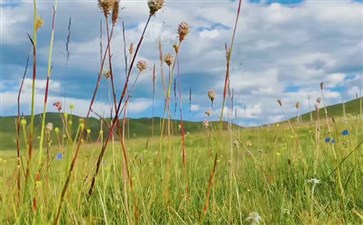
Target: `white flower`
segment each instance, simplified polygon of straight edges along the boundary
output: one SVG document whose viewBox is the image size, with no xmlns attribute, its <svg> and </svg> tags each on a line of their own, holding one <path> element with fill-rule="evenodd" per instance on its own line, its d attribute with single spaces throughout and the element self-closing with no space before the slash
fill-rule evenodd
<svg viewBox="0 0 363 225">
<path fill-rule="evenodd" d="M 256 212 L 251 212 L 247 218 L 246 221 L 249 221 L 251 225 L 259 225 L 261 220 L 262 220 L 262 217 Z"/>
<path fill-rule="evenodd" d="M 46 128 L 47 132 L 49 132 L 53 130 L 53 124 L 51 123 L 47 123 Z"/>
<path fill-rule="evenodd" d="M 307 182 L 312 183 L 314 184 L 312 185 L 315 185 L 321 183 L 320 180 L 316 179 L 317 178 L 313 178 L 308 180 L 307 181 Z"/>
</svg>

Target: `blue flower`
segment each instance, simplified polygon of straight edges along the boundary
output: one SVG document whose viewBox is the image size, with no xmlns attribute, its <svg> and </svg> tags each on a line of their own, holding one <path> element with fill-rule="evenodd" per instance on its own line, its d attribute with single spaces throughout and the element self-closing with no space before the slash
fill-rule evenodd
<svg viewBox="0 0 363 225">
<path fill-rule="evenodd" d="M 332 140 L 331 139 L 330 137 L 326 137 L 325 140 L 326 143 L 328 143 Z"/>
<path fill-rule="evenodd" d="M 57 160 L 62 160 L 63 158 L 63 154 L 62 153 L 58 153 L 56 157 Z"/>
<path fill-rule="evenodd" d="M 345 136 L 349 135 L 349 131 L 346 129 L 342 131 L 342 135 Z"/>
</svg>

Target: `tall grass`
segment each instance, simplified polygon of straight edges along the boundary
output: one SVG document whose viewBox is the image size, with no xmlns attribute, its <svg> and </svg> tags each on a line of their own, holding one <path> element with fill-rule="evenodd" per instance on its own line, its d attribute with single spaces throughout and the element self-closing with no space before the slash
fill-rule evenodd
<svg viewBox="0 0 363 225">
<path fill-rule="evenodd" d="M 10 151 L 3 154 L 0 163 L 10 169 L 2 170 L 0 182 L 0 224 L 205 224 L 361 224 L 363 220 L 363 179 L 363 161 L 361 154 L 363 139 L 363 125 L 360 119 L 344 120 L 337 118 L 330 118 L 324 102 L 325 124 L 321 123 L 318 104 L 316 109 L 317 115 L 314 121 L 300 120 L 300 104 L 296 106 L 298 122 L 288 120 L 277 126 L 267 126 L 247 129 L 235 128 L 230 119 L 224 123 L 224 110 L 234 111 L 234 90 L 231 96 L 229 70 L 242 1 L 238 1 L 236 18 L 230 44 L 226 49 L 226 72 L 222 97 L 221 112 L 217 112 L 214 100 L 219 97 L 212 89 L 207 94 L 211 102 L 211 110 L 206 113 L 205 132 L 187 134 L 184 126 L 181 75 L 181 68 L 188 65 L 180 65 L 181 47 L 190 31 L 189 23 L 181 22 L 177 31 L 179 40 L 173 47 L 175 52 L 164 56 L 161 41 L 159 42 L 160 64 L 160 75 L 154 63 L 152 76 L 153 102 L 155 96 L 156 76 L 161 77 L 165 99 L 164 114 L 159 133 L 154 130 L 154 122 L 152 121 L 152 137 L 125 139 L 127 110 L 140 73 L 146 70 L 146 62 L 137 60 L 150 21 L 163 6 L 165 1 L 157 0 L 147 2 L 150 10 L 135 49 L 130 46 L 129 61 L 126 51 L 125 31 L 123 31 L 125 62 L 125 81 L 118 96 L 115 87 L 111 44 L 114 29 L 118 19 L 119 1 L 99 0 L 99 5 L 103 12 L 105 26 L 100 26 L 100 67 L 86 117 L 73 124 L 72 114 L 74 106 L 70 107 L 70 114 L 61 111 L 61 102 L 55 104 L 59 112 L 60 127 L 53 129 L 50 124 L 46 125 L 47 98 L 52 70 L 52 50 L 55 29 L 56 1 L 53 13 L 53 20 L 48 62 L 48 71 L 39 142 L 35 143 L 34 115 L 36 68 L 36 32 L 43 22 L 36 13 L 36 1 L 34 1 L 34 38 L 29 37 L 33 47 L 33 69 L 31 114 L 29 127 L 25 118 L 20 118 L 20 109 L 16 121 L 16 153 Z M 107 59 L 109 67 L 112 118 L 104 118 L 93 109 Z M 180 120 L 180 131 L 176 132 L 171 113 L 171 90 L 174 86 L 174 102 L 179 106 Z M 91 113 L 100 117 L 100 131 L 92 131 L 87 127 Z M 106 29 L 107 48 L 102 48 L 102 29 Z M 132 77 L 135 65 L 139 70 L 133 82 Z M 96 140 L 92 140 L 90 132 L 99 132 Z M 168 69 L 168 80 L 164 76 L 164 62 Z M 191 107 L 192 94 L 189 88 L 189 107 Z M 39 164 L 32 163 L 33 157 L 38 157 Z M 320 89 L 324 101 L 324 90 L 322 82 Z M 278 100 L 279 107 L 284 112 L 282 101 Z M 35 144 L 39 144 L 39 151 L 33 151 Z M 18 99 L 20 108 L 21 82 Z M 70 52 L 67 45 L 67 65 Z M 43 147 L 48 151 L 44 157 Z"/>
</svg>

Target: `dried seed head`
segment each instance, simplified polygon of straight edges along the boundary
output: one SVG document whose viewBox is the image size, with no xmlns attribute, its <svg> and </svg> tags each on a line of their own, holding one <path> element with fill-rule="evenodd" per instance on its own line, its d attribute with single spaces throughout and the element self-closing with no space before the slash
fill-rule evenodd
<svg viewBox="0 0 363 225">
<path fill-rule="evenodd" d="M 147 69 L 147 65 L 146 61 L 142 60 L 139 60 L 137 63 L 137 67 L 139 70 L 141 72 Z"/>
<path fill-rule="evenodd" d="M 164 62 L 170 67 L 172 65 L 174 58 L 171 54 L 167 53 L 169 54 L 166 54 L 164 58 Z"/>
<path fill-rule="evenodd" d="M 297 110 L 298 109 L 300 108 L 300 102 L 298 102 L 300 101 L 296 102 L 295 106 Z"/>
<path fill-rule="evenodd" d="M 154 15 L 156 12 L 162 8 L 164 4 L 164 0 L 149 0 L 148 3 L 147 2 L 150 11 L 150 15 Z"/>
<path fill-rule="evenodd" d="M 112 71 L 108 70 L 103 72 L 103 76 L 107 79 L 111 77 L 111 72 Z"/>
<path fill-rule="evenodd" d="M 62 109 L 62 103 L 60 101 L 56 101 L 58 102 L 53 103 L 53 106 L 55 106 L 55 108 L 59 111 L 63 110 Z"/>
<path fill-rule="evenodd" d="M 110 12 L 113 8 L 113 6 L 115 2 L 115 0 L 98 0 L 98 4 L 99 8 L 103 11 L 105 17 L 109 17 L 107 16 L 111 13 Z"/>
<path fill-rule="evenodd" d="M 281 99 L 277 99 L 277 103 L 282 107 L 282 103 Z"/>
<path fill-rule="evenodd" d="M 37 17 L 35 24 L 35 28 L 37 32 L 44 24 L 44 21 L 41 17 Z"/>
<path fill-rule="evenodd" d="M 119 0 L 115 0 L 113 7 L 112 14 L 112 22 L 114 26 L 117 22 L 119 17 Z"/>
<path fill-rule="evenodd" d="M 179 50 L 179 45 L 178 44 L 174 44 L 173 47 L 175 51 L 176 54 L 178 54 Z"/>
<path fill-rule="evenodd" d="M 129 54 L 132 55 L 133 53 L 133 48 L 134 44 L 132 43 L 131 42 L 129 49 Z"/>
<path fill-rule="evenodd" d="M 178 32 L 177 30 L 179 37 L 179 41 L 182 42 L 186 37 L 189 33 L 190 32 L 190 28 L 189 24 L 185 22 L 181 22 L 178 27 Z"/>
<path fill-rule="evenodd" d="M 214 100 L 216 96 L 216 92 L 213 90 L 209 90 L 208 92 L 208 96 L 212 103 L 213 103 Z"/>
<path fill-rule="evenodd" d="M 316 101 L 316 102 L 320 104 L 321 102 L 321 97 L 318 97 Z"/>
<path fill-rule="evenodd" d="M 203 121 L 203 123 L 202 123 L 204 128 L 208 128 L 209 126 L 209 121 Z"/>
<path fill-rule="evenodd" d="M 323 82 L 321 82 L 320 85 L 321 90 L 323 90 L 324 86 Z"/>
<path fill-rule="evenodd" d="M 208 118 L 211 114 L 211 111 L 209 110 L 205 112 L 206 116 L 208 116 Z"/>
</svg>

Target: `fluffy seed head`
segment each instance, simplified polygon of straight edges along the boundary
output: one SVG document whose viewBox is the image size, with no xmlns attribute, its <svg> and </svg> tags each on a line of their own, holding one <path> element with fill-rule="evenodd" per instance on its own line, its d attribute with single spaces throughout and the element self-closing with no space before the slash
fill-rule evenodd
<svg viewBox="0 0 363 225">
<path fill-rule="evenodd" d="M 139 60 L 137 63 L 137 67 L 139 70 L 141 72 L 147 69 L 147 65 L 146 61 L 142 60 Z"/>
<path fill-rule="evenodd" d="M 321 97 L 318 97 L 316 101 L 319 105 L 321 102 Z"/>
<path fill-rule="evenodd" d="M 167 53 L 169 54 L 166 54 L 164 58 L 164 62 L 170 67 L 172 65 L 174 58 L 171 54 Z"/>
<path fill-rule="evenodd" d="M 179 41 L 182 42 L 186 37 L 189 33 L 190 32 L 190 28 L 189 24 L 185 22 L 181 22 L 178 27 L 178 32 L 177 30 L 179 37 Z"/>
<path fill-rule="evenodd" d="M 211 101 L 212 102 L 213 102 L 216 96 L 216 92 L 213 90 L 209 90 L 208 92 L 208 96 Z"/>
<path fill-rule="evenodd" d="M 149 0 L 148 3 L 147 2 L 150 11 L 150 15 L 154 15 L 156 12 L 162 8 L 164 4 L 164 0 Z"/>
</svg>

